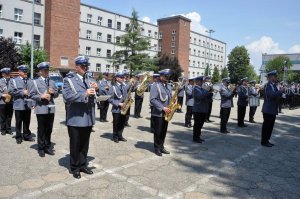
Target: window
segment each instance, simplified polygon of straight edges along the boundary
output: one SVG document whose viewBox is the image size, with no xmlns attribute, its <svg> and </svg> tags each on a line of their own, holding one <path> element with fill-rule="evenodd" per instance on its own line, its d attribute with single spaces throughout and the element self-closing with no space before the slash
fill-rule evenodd
<svg viewBox="0 0 300 199">
<path fill-rule="evenodd" d="M 16 43 L 17 44 L 22 44 L 22 41 L 23 33 L 19 32 L 14 32 L 14 40 Z"/>
<path fill-rule="evenodd" d="M 120 42 L 120 37 L 118 35 L 116 38 L 116 43 L 119 44 Z"/>
<path fill-rule="evenodd" d="M 159 39 L 162 39 L 163 37 L 163 33 L 161 32 L 159 32 Z"/>
<path fill-rule="evenodd" d="M 101 64 L 97 63 L 96 64 L 96 72 L 101 72 Z"/>
<path fill-rule="evenodd" d="M 125 31 L 128 31 L 129 29 L 129 24 L 126 24 L 125 29 Z"/>
<path fill-rule="evenodd" d="M 175 54 L 175 50 L 173 48 L 171 51 L 171 54 Z"/>
<path fill-rule="evenodd" d="M 91 47 L 86 47 L 86 55 L 90 55 L 91 51 Z"/>
<path fill-rule="evenodd" d="M 97 56 L 101 56 L 101 48 L 97 48 L 97 54 L 96 52 Z"/>
<path fill-rule="evenodd" d="M 157 44 L 154 44 L 154 49 L 156 52 L 157 48 Z"/>
<path fill-rule="evenodd" d="M 194 44 L 196 44 L 196 38 L 194 38 Z"/>
<path fill-rule="evenodd" d="M 119 72 L 119 65 L 116 65 L 115 67 L 115 71 L 116 73 Z"/>
<path fill-rule="evenodd" d="M 97 24 L 100 25 L 102 25 L 102 17 L 100 16 L 98 16 Z"/>
<path fill-rule="evenodd" d="M 17 21 L 22 21 L 23 10 L 21 9 L 15 8 L 15 13 L 14 11 L 15 15 L 14 13 L 14 19 Z"/>
<path fill-rule="evenodd" d="M 90 23 L 92 22 L 92 15 L 91 14 L 87 14 L 87 22 Z"/>
<path fill-rule="evenodd" d="M 201 56 L 200 50 L 198 50 L 198 56 Z"/>
<path fill-rule="evenodd" d="M 110 43 L 111 43 L 111 38 L 113 37 L 109 34 L 107 34 L 107 42 Z"/>
<path fill-rule="evenodd" d="M 64 66 L 68 66 L 69 65 L 69 61 L 68 57 L 62 57 L 60 58 L 60 62 L 61 64 L 59 65 Z"/>
<path fill-rule="evenodd" d="M 121 30 L 121 22 L 117 22 L 117 29 L 120 30 Z"/>
<path fill-rule="evenodd" d="M 176 37 L 174 36 L 172 36 L 172 41 L 175 41 L 176 39 Z"/>
<path fill-rule="evenodd" d="M 189 48 L 189 54 L 191 54 L 191 48 Z"/>
<path fill-rule="evenodd" d="M 34 0 L 35 3 L 41 4 L 41 0 Z"/>
<path fill-rule="evenodd" d="M 201 40 L 199 38 L 199 45 L 201 45 Z"/>
<path fill-rule="evenodd" d="M 2 16 L 2 5 L 0 5 L 0 19 Z"/>
<path fill-rule="evenodd" d="M 175 47 L 175 42 L 171 42 L 171 47 Z"/>
<path fill-rule="evenodd" d="M 111 50 L 107 50 L 106 57 L 109 58 L 111 57 Z"/>
<path fill-rule="evenodd" d="M 195 61 L 193 61 L 193 65 L 195 68 Z"/>
<path fill-rule="evenodd" d="M 97 40 L 100 41 L 102 40 L 102 33 L 101 32 L 97 32 Z"/>
<path fill-rule="evenodd" d="M 40 25 L 41 23 L 41 14 L 39 13 L 34 13 L 34 24 L 36 25 Z"/>
<path fill-rule="evenodd" d="M 198 61 L 198 67 L 200 67 L 200 61 Z"/>
<path fill-rule="evenodd" d="M 160 43 L 159 46 L 158 51 L 161 52 L 162 50 L 162 45 Z"/>
<path fill-rule="evenodd" d="M 3 29 L 0 29 L 0 37 L 4 36 L 3 35 Z"/>
<path fill-rule="evenodd" d="M 106 65 L 106 72 L 109 72 L 110 68 L 110 65 Z"/>
<path fill-rule="evenodd" d="M 40 46 L 40 35 L 34 35 L 34 44 L 35 48 L 39 48 Z"/>
<path fill-rule="evenodd" d="M 141 28 L 141 35 L 142 35 L 146 34 L 143 32 L 145 31 L 144 28 Z"/>
<path fill-rule="evenodd" d="M 92 31 L 88 30 L 87 29 L 86 35 L 86 39 L 91 39 Z"/>
<path fill-rule="evenodd" d="M 108 25 L 106 25 L 110 28 L 112 28 L 112 20 L 110 19 L 108 19 Z"/>
<path fill-rule="evenodd" d="M 196 49 L 194 49 L 194 55 L 196 55 Z"/>
<path fill-rule="evenodd" d="M 151 37 L 152 35 L 152 31 L 150 30 L 148 30 L 148 37 Z"/>
<path fill-rule="evenodd" d="M 154 36 L 157 40 L 158 33 L 156 32 L 154 32 Z"/>
<path fill-rule="evenodd" d="M 176 30 L 173 30 L 172 33 L 172 35 L 175 35 L 176 34 Z"/>
</svg>

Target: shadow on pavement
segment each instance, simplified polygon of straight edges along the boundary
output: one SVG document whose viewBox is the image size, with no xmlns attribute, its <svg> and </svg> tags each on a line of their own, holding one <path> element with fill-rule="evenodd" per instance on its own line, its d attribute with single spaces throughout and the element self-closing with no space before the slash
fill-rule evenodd
<svg viewBox="0 0 300 199">
<path fill-rule="evenodd" d="M 59 165 L 63 167 L 64 167 L 69 170 L 70 173 L 70 155 L 68 154 L 66 155 L 65 156 L 65 157 L 60 158 L 58 161 Z M 93 158 L 95 157 L 90 156 L 87 157 L 87 161 L 88 163 L 96 158 Z M 92 167 L 90 168 L 94 168 L 96 167 Z"/>
<path fill-rule="evenodd" d="M 151 133 L 152 133 L 151 130 L 151 128 L 150 127 L 142 126 L 137 126 L 137 129 L 144 132 Z"/>
<path fill-rule="evenodd" d="M 138 141 L 135 145 L 136 148 L 147 150 L 151 152 L 152 152 L 154 151 L 153 146 L 154 148 L 153 143 L 150 142 Z"/>
</svg>

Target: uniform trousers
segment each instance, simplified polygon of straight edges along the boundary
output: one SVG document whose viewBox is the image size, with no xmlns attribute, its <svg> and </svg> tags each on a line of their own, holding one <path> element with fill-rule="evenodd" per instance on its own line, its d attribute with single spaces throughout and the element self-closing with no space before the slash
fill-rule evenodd
<svg viewBox="0 0 300 199">
<path fill-rule="evenodd" d="M 130 107 L 129 107 L 127 112 L 125 116 L 126 116 L 125 119 L 125 124 L 128 125 L 128 123 L 130 115 Z"/>
<path fill-rule="evenodd" d="M 261 140 L 261 144 L 265 144 L 269 142 L 269 140 L 271 137 L 273 129 L 275 123 L 276 115 L 268 114 L 267 113 L 263 113 L 263 117 L 264 119 L 262 127 Z"/>
<path fill-rule="evenodd" d="M 225 108 L 221 107 L 220 113 L 221 121 L 221 126 L 220 131 L 223 132 L 227 130 L 227 125 L 231 110 L 231 108 Z"/>
<path fill-rule="evenodd" d="M 199 140 L 201 135 L 201 130 L 205 121 L 206 117 L 206 114 L 208 113 L 194 112 L 193 113 L 194 118 L 193 135 L 193 140 Z"/>
<path fill-rule="evenodd" d="M 31 116 L 31 111 L 30 109 L 28 110 L 15 110 L 16 129 L 16 140 L 20 140 L 24 139 L 26 140 L 31 138 L 31 132 L 29 128 L 30 124 Z M 23 137 L 21 132 L 22 128 L 22 124 L 23 126 Z"/>
<path fill-rule="evenodd" d="M 89 147 L 90 133 L 91 135 L 92 126 L 82 127 L 68 126 L 68 132 L 70 140 L 70 168 L 72 172 L 75 171 L 79 171 L 79 170 L 87 167 L 87 155 Z"/>
<path fill-rule="evenodd" d="M 154 124 L 153 117 L 151 114 L 150 123 L 151 132 L 154 132 Z M 151 112 L 152 113 L 153 106 L 150 106 Z"/>
<path fill-rule="evenodd" d="M 134 116 L 136 117 L 140 117 L 141 115 L 141 111 L 143 102 L 143 98 L 135 98 L 135 103 Z"/>
<path fill-rule="evenodd" d="M 238 105 L 238 110 L 237 108 L 238 112 L 238 124 L 239 126 L 244 125 L 244 120 L 246 111 L 246 107 L 248 106 L 242 106 Z"/>
<path fill-rule="evenodd" d="M 192 110 L 193 106 L 187 106 L 187 108 L 185 116 L 185 125 L 191 125 L 192 114 L 193 114 Z"/>
<path fill-rule="evenodd" d="M 256 112 L 257 108 L 257 106 L 250 106 L 249 113 L 249 121 L 254 121 L 254 116 Z"/>
<path fill-rule="evenodd" d="M 209 119 L 211 115 L 212 107 L 212 103 L 214 102 L 209 102 L 208 105 L 208 112 L 206 116 L 206 120 L 210 120 Z"/>
<path fill-rule="evenodd" d="M 164 144 L 167 131 L 168 126 L 168 122 L 162 117 L 152 116 L 153 120 L 154 128 L 154 149 L 156 150 L 160 150 L 164 149 Z"/>
<path fill-rule="evenodd" d="M 5 104 L 1 106 L 0 107 L 0 114 L 1 128 L 1 132 L 11 131 L 11 122 L 13 114 L 13 104 Z"/>
<path fill-rule="evenodd" d="M 180 112 L 183 104 L 183 98 L 185 97 L 181 96 L 183 97 L 178 97 L 177 99 L 177 103 L 180 104 L 180 108 L 178 109 Z"/>
<path fill-rule="evenodd" d="M 109 104 L 108 100 L 106 101 L 100 101 L 100 120 L 107 120 L 107 114 L 109 106 Z"/>
<path fill-rule="evenodd" d="M 38 149 L 39 151 L 52 148 L 51 147 L 51 137 L 53 126 L 54 118 L 54 114 L 36 114 L 38 124 L 37 135 L 38 145 Z"/>
<path fill-rule="evenodd" d="M 118 139 L 116 140 L 123 138 L 122 134 L 124 129 L 126 119 L 126 115 L 122 115 L 121 113 L 112 113 L 113 115 L 113 139 Z"/>
</svg>

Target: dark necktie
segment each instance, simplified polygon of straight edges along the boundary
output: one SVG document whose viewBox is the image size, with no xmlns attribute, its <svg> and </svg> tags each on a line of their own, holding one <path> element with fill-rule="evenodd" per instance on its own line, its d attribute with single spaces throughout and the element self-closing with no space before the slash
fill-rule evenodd
<svg viewBox="0 0 300 199">
<path fill-rule="evenodd" d="M 85 80 L 86 80 L 86 72 L 83 76 L 83 83 L 87 90 L 88 87 L 87 84 Z"/>
<path fill-rule="evenodd" d="M 120 88 L 122 94 L 123 96 L 123 85 L 121 83 Z"/>
<path fill-rule="evenodd" d="M 49 83 L 48 78 L 46 78 L 44 79 L 46 86 L 48 86 L 49 88 Z"/>
</svg>

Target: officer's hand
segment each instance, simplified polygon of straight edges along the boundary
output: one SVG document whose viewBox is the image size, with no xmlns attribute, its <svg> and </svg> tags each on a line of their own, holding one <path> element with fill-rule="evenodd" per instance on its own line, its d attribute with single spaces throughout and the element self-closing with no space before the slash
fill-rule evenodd
<svg viewBox="0 0 300 199">
<path fill-rule="evenodd" d="M 28 90 L 24 90 L 24 95 L 28 96 L 26 95 L 28 95 Z"/>
<path fill-rule="evenodd" d="M 88 89 L 86 91 L 86 95 L 88 96 L 95 95 L 95 89 L 93 88 Z"/>
<path fill-rule="evenodd" d="M 164 107 L 163 110 L 165 113 L 170 113 L 171 111 L 168 107 Z"/>
<path fill-rule="evenodd" d="M 4 98 L 7 97 L 8 94 L 4 94 L 6 93 L 2 94 L 3 99 Z"/>
<path fill-rule="evenodd" d="M 119 105 L 122 109 L 125 104 L 123 103 L 122 103 L 119 103 Z"/>
<path fill-rule="evenodd" d="M 49 88 L 48 91 L 50 94 L 54 94 L 55 91 L 53 90 L 55 89 Z"/>
<path fill-rule="evenodd" d="M 49 102 L 51 98 L 51 95 L 46 93 L 45 93 L 41 95 L 41 99 L 47 99 Z"/>
<path fill-rule="evenodd" d="M 100 89 L 99 88 L 96 82 L 91 82 L 90 84 L 91 88 L 94 88 L 96 90 Z"/>
</svg>

